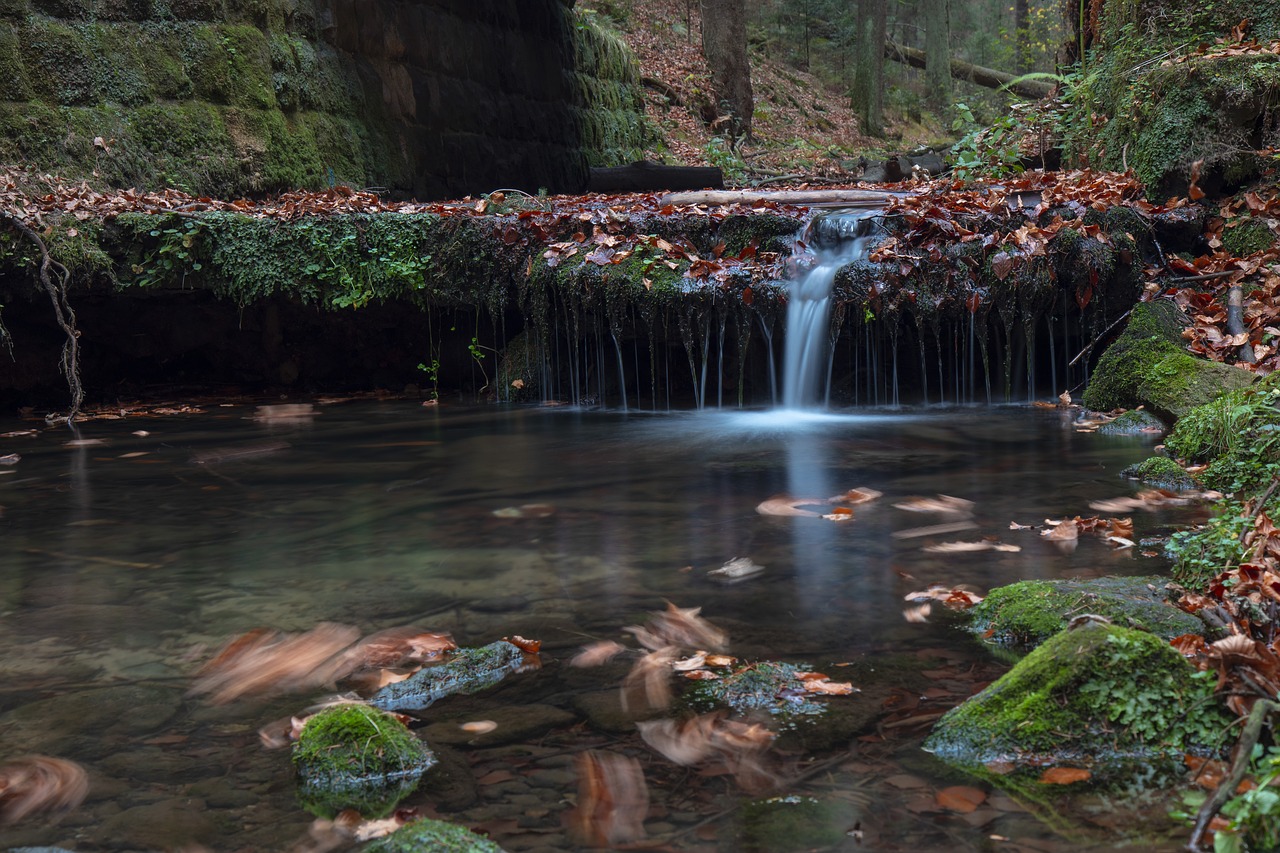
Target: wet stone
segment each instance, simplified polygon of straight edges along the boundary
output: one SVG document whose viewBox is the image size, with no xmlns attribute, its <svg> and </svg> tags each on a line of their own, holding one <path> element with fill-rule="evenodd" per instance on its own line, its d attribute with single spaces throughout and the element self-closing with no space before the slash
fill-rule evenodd
<svg viewBox="0 0 1280 853">
<path fill-rule="evenodd" d="M 482 712 L 485 719 L 497 725 L 492 731 L 480 733 L 466 731 L 462 725 L 475 719 L 475 715 L 443 720 L 432 724 L 421 730 L 422 736 L 431 744 L 466 745 L 488 747 L 522 742 L 533 739 L 552 729 L 569 725 L 578 720 L 574 714 L 554 706 L 542 704 L 531 704 L 491 709 Z"/>
<path fill-rule="evenodd" d="M 384 687 L 370 699 L 370 705 L 387 710 L 424 710 L 445 696 L 472 694 L 494 685 L 525 664 L 525 655 L 518 647 L 504 641 L 499 641 L 480 648 L 460 649 L 448 663 L 424 668 L 409 678 Z"/>
<path fill-rule="evenodd" d="M 113 751 L 112 740 L 154 733 L 178 711 L 182 698 L 179 691 L 140 685 L 123 685 L 60 695 L 28 704 L 11 711 L 0 723 L 0 736 L 24 744 L 27 749 L 63 753 L 77 740 L 95 756 Z"/>
<path fill-rule="evenodd" d="M 215 843 L 224 830 L 218 819 L 209 812 L 204 801 L 193 798 L 172 798 L 152 804 L 130 808 L 111 817 L 102 826 L 103 835 L 114 842 L 135 849 L 172 849 L 197 843 Z"/>
</svg>

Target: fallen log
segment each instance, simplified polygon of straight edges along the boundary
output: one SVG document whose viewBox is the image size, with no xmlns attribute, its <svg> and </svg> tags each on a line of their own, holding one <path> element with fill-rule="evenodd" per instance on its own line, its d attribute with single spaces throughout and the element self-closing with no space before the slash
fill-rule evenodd
<svg viewBox="0 0 1280 853">
<path fill-rule="evenodd" d="M 985 87 L 998 89 L 1005 88 L 1014 93 L 1025 97 L 1037 99 L 1048 96 L 1053 88 L 1052 84 L 1039 80 L 1024 80 L 1016 82 L 1017 75 L 980 66 L 957 59 L 951 58 L 950 63 L 950 74 L 954 78 L 971 82 Z M 885 43 L 884 54 L 886 58 L 922 69 L 926 67 L 926 51 L 897 44 L 891 41 Z"/>
<path fill-rule="evenodd" d="M 723 188 L 723 172 L 717 167 L 665 166 L 644 159 L 626 166 L 598 168 L 591 168 L 587 192 L 642 192 Z"/>
<path fill-rule="evenodd" d="M 883 207 L 891 196 L 902 194 L 888 191 L 833 189 L 829 190 L 729 191 L 709 191 L 672 193 L 662 197 L 659 204 L 686 205 L 699 204 L 720 205 L 740 203 L 747 204 L 763 201 L 784 204 L 811 206 Z"/>
</svg>

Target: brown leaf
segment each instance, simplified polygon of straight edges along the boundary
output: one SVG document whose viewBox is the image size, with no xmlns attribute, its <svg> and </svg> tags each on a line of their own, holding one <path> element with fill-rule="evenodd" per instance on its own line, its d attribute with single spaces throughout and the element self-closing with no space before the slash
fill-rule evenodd
<svg viewBox="0 0 1280 853">
<path fill-rule="evenodd" d="M 1070 767 L 1053 767 L 1045 770 L 1039 778 L 1039 782 L 1046 784 L 1068 785 L 1087 780 L 1092 777 L 1090 771 L 1082 768 Z"/>
<path fill-rule="evenodd" d="M 66 811 L 76 807 L 83 801 L 89 790 L 88 774 L 81 766 L 68 760 L 39 755 L 32 755 L 14 759 L 0 767 L 0 825 L 13 824 L 36 812 L 53 811 Z"/>
<path fill-rule="evenodd" d="M 573 833 L 581 844 L 593 847 L 614 847 L 638 841 L 644 837 L 643 822 L 649 810 L 649 796 L 640 763 L 633 758 L 595 750 L 579 753 L 574 762 L 579 776 L 577 807 L 572 817 Z"/>
<path fill-rule="evenodd" d="M 972 812 L 985 801 L 987 796 L 985 792 L 979 789 L 968 786 L 952 786 L 938 791 L 935 798 L 937 805 L 944 809 L 963 814 Z"/>
<path fill-rule="evenodd" d="M 614 641 L 601 641 L 584 646 L 581 652 L 569 661 L 569 665 L 576 667 L 595 667 L 606 663 L 617 655 L 626 651 L 626 647 Z"/>
</svg>

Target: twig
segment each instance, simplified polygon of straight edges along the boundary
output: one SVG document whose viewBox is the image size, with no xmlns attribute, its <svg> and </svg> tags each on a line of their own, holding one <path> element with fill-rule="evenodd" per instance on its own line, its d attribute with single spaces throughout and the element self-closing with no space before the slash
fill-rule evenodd
<svg viewBox="0 0 1280 853">
<path fill-rule="evenodd" d="M 9 212 L 2 212 L 3 216 L 26 237 L 34 243 L 41 253 L 41 261 L 39 272 L 40 279 L 52 302 L 56 318 L 66 337 L 62 352 L 61 367 L 66 377 L 71 395 L 71 404 L 67 417 L 67 424 L 73 423 L 79 412 L 83 399 L 83 392 L 79 371 L 79 348 L 75 314 L 68 301 L 66 290 L 70 274 L 66 267 L 53 260 L 44 241 L 33 229 Z M 53 278 L 54 272 L 58 278 L 56 285 Z"/>
<path fill-rule="evenodd" d="M 762 178 L 751 182 L 751 185 L 757 187 L 769 184 L 803 179 L 806 176 L 799 174 L 775 174 L 771 176 Z M 748 170 L 753 172 L 756 170 Z"/>
<path fill-rule="evenodd" d="M 1228 289 L 1227 304 L 1227 327 L 1228 333 L 1234 336 L 1240 334 L 1247 334 L 1248 330 L 1244 323 L 1243 316 L 1244 312 L 1242 288 L 1238 283 L 1232 283 Z M 1246 338 L 1245 342 L 1239 346 L 1238 353 L 1240 360 L 1246 363 L 1252 364 L 1256 363 L 1256 358 L 1252 347 Z"/>
<path fill-rule="evenodd" d="M 1238 272 L 1238 270 L 1223 270 L 1225 271 L 1213 272 L 1191 276 L 1175 277 L 1168 280 L 1174 283 L 1184 283 L 1198 281 L 1209 280 L 1232 275 Z"/>
<path fill-rule="evenodd" d="M 1187 845 L 1188 850 L 1198 853 L 1202 850 L 1200 846 L 1210 824 L 1222 807 L 1232 796 L 1247 773 L 1254 747 L 1257 743 L 1268 716 L 1280 710 L 1280 703 L 1258 698 L 1255 702 L 1236 746 L 1236 753 L 1229 773 L 1202 806 L 1197 814 L 1193 831 Z"/>
<path fill-rule="evenodd" d="M 1083 357 L 1092 351 L 1092 349 L 1132 313 L 1132 308 L 1118 318 L 1092 341 L 1074 358 L 1069 362 L 1069 366 L 1073 366 Z"/>
<path fill-rule="evenodd" d="M 1245 540 L 1248 534 L 1256 529 L 1256 521 L 1260 517 L 1267 502 L 1280 486 L 1280 475 L 1274 475 L 1269 485 L 1260 498 L 1254 512 L 1254 523 L 1249 525 L 1241 531 L 1239 539 L 1241 545 L 1245 545 Z"/>
</svg>

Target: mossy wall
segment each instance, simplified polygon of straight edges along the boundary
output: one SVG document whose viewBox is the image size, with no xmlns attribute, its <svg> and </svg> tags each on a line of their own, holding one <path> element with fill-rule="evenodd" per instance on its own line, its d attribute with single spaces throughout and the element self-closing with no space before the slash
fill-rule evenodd
<svg viewBox="0 0 1280 853">
<path fill-rule="evenodd" d="M 616 165 L 636 158 L 648 142 L 635 67 L 624 47 L 576 16 L 564 0 L 511 0 L 468 4 L 446 0 L 3 0 L 0 8 L 0 159 L 116 186 L 174 186 L 197 195 L 228 197 L 342 183 L 441 197 L 509 187 L 574 191 L 585 184 L 588 163 Z"/>
<path fill-rule="evenodd" d="M 1224 38 L 1242 21 L 1248 22 L 1245 37 L 1265 44 L 1280 35 L 1280 0 L 1230 0 L 1209 4 L 1177 3 L 1166 0 L 1107 0 L 1100 7 L 1093 44 L 1073 88 L 1067 147 L 1076 161 L 1118 170 L 1131 166 L 1156 200 L 1187 189 L 1192 163 L 1203 161 L 1200 186 L 1208 190 L 1231 189 L 1259 175 L 1273 160 L 1253 152 L 1280 145 L 1280 57 L 1273 53 L 1232 54 L 1216 50 L 1215 39 Z"/>
</svg>

